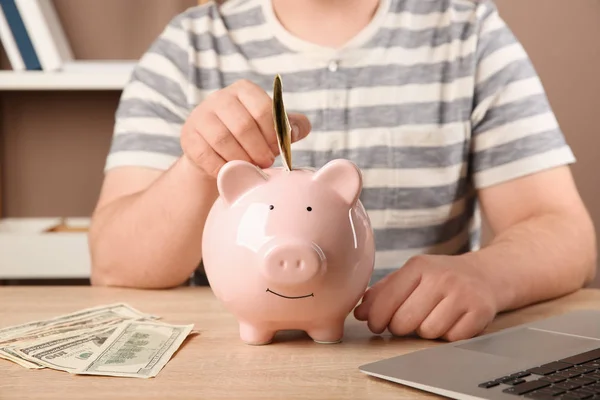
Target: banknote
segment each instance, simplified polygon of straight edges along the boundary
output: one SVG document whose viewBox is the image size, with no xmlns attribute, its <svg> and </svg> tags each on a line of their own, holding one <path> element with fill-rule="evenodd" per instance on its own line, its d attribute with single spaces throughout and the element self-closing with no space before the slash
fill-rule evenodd
<svg viewBox="0 0 600 400">
<path fill-rule="evenodd" d="M 88 365 L 93 356 L 98 353 L 102 346 L 111 335 L 118 329 L 120 325 L 113 325 L 113 326 L 86 333 L 75 335 L 67 335 L 63 337 L 57 337 L 35 342 L 29 344 L 17 346 L 11 349 L 23 359 L 41 366 L 57 370 L 71 372 Z"/>
<path fill-rule="evenodd" d="M 75 374 L 92 375 L 98 375 L 141 378 L 148 378 L 155 377 L 171 358 L 191 332 L 194 325 L 171 325 L 158 322 L 134 321 L 125 321 L 106 341 L 99 352 L 89 364 L 76 370 Z"/>
<path fill-rule="evenodd" d="M 117 323 L 132 318 L 117 315 L 111 311 L 97 313 L 99 315 L 91 315 L 90 317 L 72 323 L 53 326 L 38 330 L 26 332 L 19 336 L 10 337 L 0 341 L 0 346 L 9 345 L 13 343 L 40 339 L 48 336 L 52 336 L 73 333 L 71 332 L 83 331 Z"/>
<path fill-rule="evenodd" d="M 9 348 L 0 352 L 0 358 L 13 362 L 19 365 L 28 369 L 39 369 L 44 368 L 42 365 L 35 363 L 29 361 L 25 359 L 18 355 L 13 355 L 13 350 Z"/>
<path fill-rule="evenodd" d="M 52 325 L 59 325 L 83 318 L 101 311 L 111 311 L 120 315 L 129 315 L 133 317 L 152 317 L 158 319 L 158 317 L 148 315 L 140 312 L 127 304 L 121 303 L 113 304 L 84 309 L 73 313 L 61 315 L 47 320 L 39 320 L 15 326 L 8 327 L 0 329 L 0 342 L 8 338 L 21 335 L 25 332 L 39 330 Z"/>
<path fill-rule="evenodd" d="M 97 328 L 101 328 L 118 324 L 127 319 L 123 318 L 108 318 L 101 321 L 85 325 L 75 326 L 67 328 L 58 329 L 54 331 L 50 330 L 41 331 L 35 334 L 18 337 L 9 339 L 0 344 L 0 357 L 7 359 L 27 368 L 32 369 L 44 368 L 43 366 L 35 360 L 24 358 L 16 345 L 23 345 L 37 342 L 41 340 L 51 341 L 62 340 L 71 336 L 81 334 Z"/>
<path fill-rule="evenodd" d="M 125 304 L 120 303 L 111 305 L 92 308 L 42 321 L 38 321 L 0 330 L 0 357 L 18 364 L 26 368 L 33 369 L 43 368 L 44 366 L 30 359 L 25 359 L 11 348 L 17 343 L 21 344 L 39 340 L 45 338 L 54 338 L 71 333 L 83 333 L 94 329 L 117 324 L 125 320 L 144 319 L 157 319 L 158 317 L 148 314 L 144 314 Z"/>
<path fill-rule="evenodd" d="M 42 369 L 46 368 L 84 375 L 103 375 L 123 377 L 150 378 L 156 376 L 178 349 L 189 334 L 195 332 L 192 325 L 172 325 L 161 321 L 159 316 L 143 313 L 123 303 L 118 303 L 86 309 L 46 320 L 36 321 L 16 326 L 0 329 L 0 357 L 29 369 Z"/>
</svg>

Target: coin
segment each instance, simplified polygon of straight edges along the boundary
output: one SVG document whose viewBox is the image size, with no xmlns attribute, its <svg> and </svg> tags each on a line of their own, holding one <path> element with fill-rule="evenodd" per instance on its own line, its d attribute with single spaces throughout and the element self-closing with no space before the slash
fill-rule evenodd
<svg viewBox="0 0 600 400">
<path fill-rule="evenodd" d="M 273 116 L 278 144 L 284 167 L 290 172 L 292 169 L 291 144 L 291 127 L 285 109 L 282 92 L 282 82 L 281 77 L 278 73 L 274 79 L 273 92 Z"/>
</svg>

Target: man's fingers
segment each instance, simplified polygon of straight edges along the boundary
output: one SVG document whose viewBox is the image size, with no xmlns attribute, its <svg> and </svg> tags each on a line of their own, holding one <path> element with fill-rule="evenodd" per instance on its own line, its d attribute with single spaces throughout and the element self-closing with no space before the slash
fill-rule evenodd
<svg viewBox="0 0 600 400">
<path fill-rule="evenodd" d="M 248 81 L 242 80 L 231 86 L 238 98 L 255 120 L 265 140 L 275 157 L 279 154 L 279 150 L 274 123 L 273 114 L 273 102 L 271 98 L 260 86 Z M 288 117 L 292 130 L 292 143 L 300 140 L 307 136 L 312 128 L 310 122 L 306 116 L 302 114 L 288 112 Z"/>
<path fill-rule="evenodd" d="M 410 334 L 416 330 L 443 298 L 443 294 L 435 290 L 425 282 L 421 282 L 420 284 L 400 306 L 398 307 L 389 323 L 388 328 L 390 332 L 397 336 L 402 336 Z"/>
<path fill-rule="evenodd" d="M 222 159 L 227 160 L 242 160 L 252 162 L 249 156 L 228 128 L 218 116 L 211 112 L 206 112 L 199 121 L 202 121 L 202 126 L 195 127 L 203 138 Z"/>
<path fill-rule="evenodd" d="M 275 156 L 279 154 L 278 146 L 274 124 L 273 113 L 273 103 L 271 97 L 259 86 L 249 81 L 241 80 L 230 87 L 240 101 L 252 116 L 256 122 L 265 140 L 271 151 Z"/>
<path fill-rule="evenodd" d="M 242 80 L 210 95 L 205 103 L 194 110 L 193 118 L 188 119 L 182 131 L 181 144 L 187 157 L 211 176 L 215 176 L 226 161 L 239 160 L 250 162 L 262 168 L 272 167 L 275 158 L 279 153 L 279 146 L 275 131 L 273 115 L 273 102 L 270 96 L 259 86 L 247 80 Z M 312 126 L 305 115 L 289 113 L 293 143 L 307 136 Z"/>
<path fill-rule="evenodd" d="M 368 318 L 369 312 L 372 302 L 374 298 L 377 294 L 386 284 L 386 282 L 392 278 L 394 274 L 389 274 L 384 277 L 378 281 L 372 286 L 367 289 L 362 298 L 360 303 L 354 310 L 354 314 L 355 318 L 361 321 L 366 321 Z"/>
<path fill-rule="evenodd" d="M 437 339 L 443 336 L 466 312 L 466 310 L 458 307 L 456 299 L 452 297 L 444 297 L 422 322 L 416 330 L 416 333 L 420 336 L 426 339 Z"/>
<path fill-rule="evenodd" d="M 383 283 L 377 292 L 364 303 L 360 306 L 368 309 L 368 326 L 371 331 L 378 334 L 383 332 L 389 324 L 395 312 L 417 288 L 421 280 L 420 272 L 407 270 L 405 271 L 401 270 L 394 272 L 394 277 Z"/>
<path fill-rule="evenodd" d="M 270 167 L 274 160 L 274 156 L 260 130 L 254 118 L 243 104 L 234 96 L 227 96 L 215 110 L 216 114 L 245 152 L 257 165 L 263 168 Z"/>
<path fill-rule="evenodd" d="M 483 332 L 492 319 L 487 318 L 489 316 L 474 311 L 463 314 L 462 316 L 442 337 L 451 342 L 471 338 Z"/>
<path fill-rule="evenodd" d="M 292 134 L 291 141 L 296 142 L 306 137 L 310 132 L 312 128 L 309 119 L 305 115 L 296 113 L 288 113 L 288 117 L 290 124 L 292 127 Z"/>
<path fill-rule="evenodd" d="M 187 126 L 184 133 L 181 137 L 181 146 L 188 149 L 186 155 L 190 158 L 193 163 L 201 168 L 209 175 L 216 178 L 221 167 L 225 164 L 225 160 L 215 152 L 199 133 L 191 126 Z"/>
<path fill-rule="evenodd" d="M 370 294 L 371 290 L 369 289 L 365 294 L 361 302 L 354 310 L 354 316 L 357 320 L 362 321 L 366 321 L 368 318 L 370 307 L 371 302 L 367 302 L 367 295 Z"/>
</svg>

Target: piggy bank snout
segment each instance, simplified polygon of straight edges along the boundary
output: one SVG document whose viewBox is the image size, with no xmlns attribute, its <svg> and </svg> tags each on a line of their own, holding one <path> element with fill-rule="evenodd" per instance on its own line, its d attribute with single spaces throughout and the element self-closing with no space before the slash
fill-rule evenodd
<svg viewBox="0 0 600 400">
<path fill-rule="evenodd" d="M 266 248 L 263 254 L 262 272 L 265 278 L 270 282 L 287 285 L 293 285 L 307 282 L 324 272 L 325 266 L 325 258 L 321 249 L 317 246 L 311 243 L 291 241 L 279 241 L 272 244 Z"/>
</svg>

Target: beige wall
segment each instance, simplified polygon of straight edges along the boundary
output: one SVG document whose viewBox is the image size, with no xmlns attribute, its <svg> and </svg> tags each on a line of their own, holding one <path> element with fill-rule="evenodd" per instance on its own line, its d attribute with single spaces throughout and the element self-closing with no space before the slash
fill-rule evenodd
<svg viewBox="0 0 600 400">
<path fill-rule="evenodd" d="M 93 208 L 102 177 L 102 166 L 110 141 L 114 111 L 120 94 L 116 92 L 17 92 L 0 94 L 1 107 L 0 122 L 4 214 L 8 216 L 24 216 L 89 215 Z M 500 11 L 530 54 L 546 88 L 557 116 L 579 161 L 573 168 L 580 191 L 596 222 L 600 222 L 600 172 L 600 136 L 595 117 L 600 114 L 600 14 L 600 2 L 589 0 L 498 0 Z M 179 12 L 195 4 L 196 0 L 54 0 L 77 57 L 83 59 L 138 58 L 168 21 Z M 8 68 L 6 57 L 2 54 L 2 67 Z"/>
</svg>

